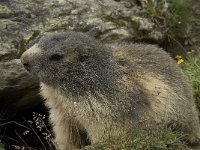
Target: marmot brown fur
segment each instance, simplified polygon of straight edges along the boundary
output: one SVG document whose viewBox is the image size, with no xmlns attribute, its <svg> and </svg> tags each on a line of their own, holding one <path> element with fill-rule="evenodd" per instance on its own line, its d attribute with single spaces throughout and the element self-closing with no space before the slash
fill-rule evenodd
<svg viewBox="0 0 200 150">
<path fill-rule="evenodd" d="M 24 53 L 21 58 L 22 63 L 29 72 L 39 77 L 41 84 L 41 94 L 46 100 L 46 106 L 50 108 L 50 118 L 55 134 L 55 140 L 60 150 L 69 150 L 83 147 L 88 144 L 98 142 L 104 139 L 108 136 L 118 136 L 121 134 L 132 131 L 152 131 L 160 126 L 172 126 L 184 132 L 191 143 L 199 143 L 200 135 L 200 130 L 198 114 L 193 98 L 192 89 L 182 71 L 167 53 L 157 46 L 142 44 L 125 44 L 105 45 L 92 38 L 81 33 L 73 32 L 68 32 L 64 33 L 56 33 L 47 35 L 41 38 L 40 41 Z"/>
</svg>

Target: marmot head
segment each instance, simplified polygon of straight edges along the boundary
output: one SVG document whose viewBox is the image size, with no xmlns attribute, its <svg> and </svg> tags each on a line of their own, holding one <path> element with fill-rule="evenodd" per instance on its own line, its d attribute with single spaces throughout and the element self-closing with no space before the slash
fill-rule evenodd
<svg viewBox="0 0 200 150">
<path fill-rule="evenodd" d="M 39 42 L 23 53 L 21 57 L 21 61 L 24 66 L 30 73 L 39 77 L 40 81 L 46 84 L 59 87 L 78 92 L 90 90 L 95 88 L 97 85 L 99 90 L 101 84 L 106 84 L 110 81 L 109 76 L 111 76 L 111 67 L 109 57 L 110 55 L 105 46 L 96 40 L 81 33 L 73 32 L 67 32 L 65 33 L 56 33 L 47 35 L 42 37 Z"/>
</svg>

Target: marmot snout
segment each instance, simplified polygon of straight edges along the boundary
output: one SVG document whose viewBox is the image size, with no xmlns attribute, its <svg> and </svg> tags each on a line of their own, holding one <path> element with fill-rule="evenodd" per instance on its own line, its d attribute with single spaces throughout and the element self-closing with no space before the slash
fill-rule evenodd
<svg viewBox="0 0 200 150">
<path fill-rule="evenodd" d="M 194 103 L 191 87 L 188 82 L 182 71 L 170 57 L 166 52 L 156 46 L 143 44 L 121 44 L 109 45 L 103 44 L 93 38 L 77 32 L 67 32 L 65 33 L 57 33 L 44 36 L 41 40 L 23 54 L 21 60 L 25 67 L 29 72 L 38 76 L 41 82 L 41 94 L 46 100 L 46 106 L 50 108 L 50 119 L 52 123 L 55 135 L 55 139 L 60 150 L 72 149 L 80 148 L 88 144 L 98 142 L 104 139 L 107 135 L 116 136 L 131 131 L 144 130 L 142 131 L 153 130 L 161 126 L 167 126 L 172 124 L 182 130 L 187 135 L 191 143 L 198 143 L 200 138 L 200 130 L 198 113 Z"/>
</svg>

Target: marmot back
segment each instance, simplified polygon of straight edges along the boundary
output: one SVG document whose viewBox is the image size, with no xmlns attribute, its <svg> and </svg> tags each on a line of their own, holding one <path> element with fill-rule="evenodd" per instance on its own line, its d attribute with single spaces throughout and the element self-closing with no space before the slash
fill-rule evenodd
<svg viewBox="0 0 200 150">
<path fill-rule="evenodd" d="M 109 45 L 103 44 L 89 36 L 75 32 L 68 32 L 64 33 L 57 33 L 44 36 L 41 40 L 22 55 L 21 60 L 27 70 L 31 73 L 39 77 L 41 84 L 41 94 L 46 100 L 46 106 L 50 108 L 50 119 L 52 123 L 55 135 L 55 140 L 60 150 L 73 149 L 80 148 L 86 145 L 101 141 L 108 136 L 118 136 L 127 132 L 133 131 L 140 131 L 145 132 L 152 131 L 161 126 L 169 126 L 173 124 L 173 128 L 179 128 L 185 133 L 191 144 L 199 144 L 200 132 L 198 113 L 193 100 L 192 89 L 182 71 L 170 57 L 167 53 L 157 46 L 142 44 L 117 44 Z"/>
</svg>

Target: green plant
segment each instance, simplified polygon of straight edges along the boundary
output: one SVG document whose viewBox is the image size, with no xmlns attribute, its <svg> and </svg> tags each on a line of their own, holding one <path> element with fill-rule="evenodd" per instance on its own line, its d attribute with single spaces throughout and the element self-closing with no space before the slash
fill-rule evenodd
<svg viewBox="0 0 200 150">
<path fill-rule="evenodd" d="M 195 99 L 198 107 L 200 111 L 200 54 L 199 54 L 195 56 L 192 56 L 194 55 L 189 56 L 185 62 L 184 61 L 183 68 L 186 74 L 189 78 L 192 84 L 194 92 Z"/>
<path fill-rule="evenodd" d="M 148 13 L 156 25 L 158 30 L 162 31 L 165 36 L 164 44 L 169 46 L 176 47 L 186 53 L 186 50 L 183 45 L 184 45 L 185 40 L 190 38 L 188 32 L 189 26 L 191 26 L 195 22 L 198 20 L 192 15 L 191 6 L 191 0 L 148 0 L 148 3 L 146 9 Z"/>
<path fill-rule="evenodd" d="M 191 13 L 191 0 L 173 0 L 169 1 L 163 0 L 149 0 L 147 6 L 147 10 L 152 17 L 158 21 L 157 23 L 159 23 L 158 27 L 161 26 L 162 26 L 167 29 L 166 32 L 168 32 L 169 30 L 176 31 L 180 31 L 177 33 L 175 32 L 174 34 L 180 34 L 180 36 L 182 36 L 181 33 L 185 32 L 185 31 L 187 27 L 193 20 L 194 19 Z"/>
<path fill-rule="evenodd" d="M 56 145 L 54 142 L 53 136 L 47 125 L 46 115 L 38 113 L 39 112 L 33 112 L 31 120 L 26 120 L 24 117 L 22 122 L 22 120 L 16 121 L 4 119 L 4 122 L 0 123 L 0 131 L 2 127 L 3 131 L 5 132 L 1 132 L 0 139 L 0 150 L 10 149 L 17 150 L 25 150 L 23 149 L 32 150 L 36 150 L 36 148 L 40 149 L 49 150 L 57 150 Z M 14 134 L 10 135 L 6 132 L 5 131 L 11 129 L 11 127 L 14 128 Z M 35 140 L 33 144 L 33 141 L 30 140 Z"/>
<path fill-rule="evenodd" d="M 5 149 L 4 145 L 1 141 L 0 139 L 0 150 L 5 150 Z"/>
<path fill-rule="evenodd" d="M 183 142 L 181 140 L 183 137 L 183 135 L 179 133 L 174 133 L 171 129 L 167 128 L 163 128 L 158 130 L 153 133 L 149 134 L 136 132 L 137 133 L 128 133 L 119 137 L 120 138 L 110 139 L 109 139 L 103 142 L 95 144 L 91 146 L 86 147 L 85 150 L 134 150 L 159 150 L 172 150 L 177 149 L 177 150 L 181 149 L 185 149 L 186 150 L 187 148 Z"/>
<path fill-rule="evenodd" d="M 164 0 L 148 0 L 147 7 L 146 8 L 149 14 L 154 17 L 158 16 L 162 16 L 164 14 L 165 10 Z"/>
<path fill-rule="evenodd" d="M 191 13 L 191 0 L 171 0 L 171 4 L 170 2 L 168 9 L 168 14 L 169 20 L 170 18 L 172 32 L 179 38 L 182 38 L 185 33 L 187 29 L 188 25 L 190 25 L 194 18 Z"/>
</svg>

